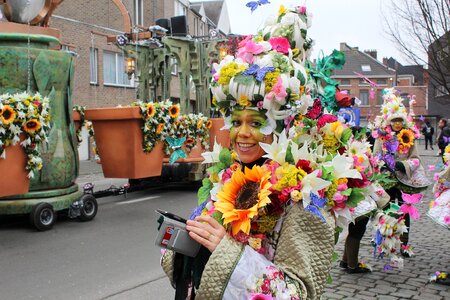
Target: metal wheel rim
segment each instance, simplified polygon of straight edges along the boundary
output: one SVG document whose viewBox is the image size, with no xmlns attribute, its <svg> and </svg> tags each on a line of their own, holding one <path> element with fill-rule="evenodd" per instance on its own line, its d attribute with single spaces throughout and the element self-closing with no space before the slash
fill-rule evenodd
<svg viewBox="0 0 450 300">
<path fill-rule="evenodd" d="M 85 215 L 89 216 L 93 214 L 95 211 L 95 206 L 93 202 L 94 201 L 89 200 L 87 201 L 85 201 L 84 204 L 83 208 Z"/>
<path fill-rule="evenodd" d="M 48 226 L 48 225 L 52 224 L 54 216 L 53 217 L 53 212 L 51 209 L 47 208 L 46 208 L 42 210 L 39 217 L 40 217 L 40 222 L 44 225 Z"/>
</svg>

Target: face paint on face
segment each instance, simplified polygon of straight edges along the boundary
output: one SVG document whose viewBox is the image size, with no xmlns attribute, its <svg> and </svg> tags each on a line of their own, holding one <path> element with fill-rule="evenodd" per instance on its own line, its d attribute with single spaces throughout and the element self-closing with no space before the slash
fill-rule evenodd
<svg viewBox="0 0 450 300">
<path fill-rule="evenodd" d="M 391 126 L 394 131 L 397 132 L 401 131 L 401 130 L 403 127 L 403 119 L 395 119 L 391 121 Z"/>
<path fill-rule="evenodd" d="M 231 117 L 232 125 L 230 132 L 231 143 L 239 158 L 244 163 L 250 163 L 260 158 L 265 154 L 266 154 L 259 144 L 261 142 L 271 144 L 273 141 L 273 135 L 267 136 L 261 133 L 261 129 L 265 127 L 267 120 L 264 113 L 254 110 L 247 109 L 245 110 L 234 110 Z"/>
</svg>

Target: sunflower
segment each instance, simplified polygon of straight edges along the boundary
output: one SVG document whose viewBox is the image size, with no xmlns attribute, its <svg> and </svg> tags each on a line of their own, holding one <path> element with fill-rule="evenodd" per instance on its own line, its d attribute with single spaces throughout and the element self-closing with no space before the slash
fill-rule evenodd
<svg viewBox="0 0 450 300">
<path fill-rule="evenodd" d="M 209 120 L 205 123 L 207 124 L 205 125 L 207 129 L 210 129 L 212 126 L 212 122 L 213 121 Z"/>
<path fill-rule="evenodd" d="M 172 118 L 176 118 L 179 115 L 180 109 L 178 105 L 172 105 L 169 109 L 169 114 Z"/>
<path fill-rule="evenodd" d="M 165 125 L 164 123 L 159 123 L 157 126 L 156 130 L 156 134 L 160 134 L 163 130 Z"/>
<path fill-rule="evenodd" d="M 16 113 L 12 107 L 8 105 L 5 105 L 0 113 L 0 118 L 3 124 L 7 125 L 13 122 L 16 117 Z"/>
<path fill-rule="evenodd" d="M 400 145 L 404 146 L 405 148 L 409 148 L 413 146 L 414 144 L 414 135 L 410 130 L 406 129 L 402 129 L 398 134 L 397 137 L 400 143 Z"/>
<path fill-rule="evenodd" d="M 41 128 L 41 126 L 40 122 L 36 119 L 33 119 L 26 122 L 23 127 L 24 131 L 25 131 L 30 134 L 35 132 Z"/>
<path fill-rule="evenodd" d="M 198 120 L 196 125 L 197 129 L 200 129 L 201 128 L 203 124 L 203 120 Z"/>
<path fill-rule="evenodd" d="M 258 214 L 258 210 L 271 202 L 269 198 L 270 193 L 269 189 L 271 186 L 269 179 L 271 175 L 266 169 L 256 165 L 251 169 L 246 167 L 244 171 L 237 169 L 232 175 L 231 180 L 225 183 L 222 189 L 218 192 L 215 207 L 219 212 L 223 213 L 224 225 L 231 224 L 232 234 L 235 235 L 240 231 L 249 234 L 251 225 L 251 219 Z"/>
<path fill-rule="evenodd" d="M 154 103 L 148 103 L 146 111 L 147 118 L 148 117 L 150 118 L 154 116 L 155 112 L 155 108 L 153 104 Z"/>
</svg>

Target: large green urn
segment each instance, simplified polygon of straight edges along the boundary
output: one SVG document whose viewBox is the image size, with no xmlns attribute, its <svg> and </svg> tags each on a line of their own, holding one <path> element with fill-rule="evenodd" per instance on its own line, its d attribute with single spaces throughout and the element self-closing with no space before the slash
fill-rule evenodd
<svg viewBox="0 0 450 300">
<path fill-rule="evenodd" d="M 55 37 L 37 34 L 17 33 L 0 33 L 0 94 L 7 93 L 27 92 L 32 93 L 38 92 L 50 99 L 51 130 L 48 136 L 48 143 L 44 143 L 41 147 L 43 163 L 43 168 L 31 179 L 28 193 L 0 199 L 0 214 L 28 213 L 36 203 L 43 201 L 52 204 L 55 210 L 65 209 L 77 198 L 82 195 L 74 181 L 78 175 L 78 154 L 75 133 L 72 120 L 72 102 L 71 98 L 72 90 L 74 56 L 67 51 L 54 50 L 59 44 L 59 40 Z"/>
</svg>

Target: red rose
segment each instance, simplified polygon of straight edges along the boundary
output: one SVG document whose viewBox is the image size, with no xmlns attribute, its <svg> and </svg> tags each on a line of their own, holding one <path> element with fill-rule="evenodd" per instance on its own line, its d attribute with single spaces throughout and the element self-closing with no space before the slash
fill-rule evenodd
<svg viewBox="0 0 450 300">
<path fill-rule="evenodd" d="M 310 174 L 313 170 L 310 166 L 310 161 L 301 159 L 297 162 L 296 167 L 300 168 L 306 172 L 306 173 Z"/>
<path fill-rule="evenodd" d="M 325 125 L 328 123 L 332 123 L 338 121 L 338 119 L 335 115 L 327 114 L 323 114 L 318 120 L 316 125 L 317 125 L 318 130 L 319 130 Z"/>
<path fill-rule="evenodd" d="M 311 106 L 309 110 L 305 115 L 306 117 L 311 119 L 315 119 L 319 116 L 322 111 L 322 107 L 320 99 L 315 99 L 312 108 Z"/>
<path fill-rule="evenodd" d="M 349 107 L 354 104 L 354 97 L 352 97 L 347 94 L 342 92 L 338 89 L 337 88 L 335 95 L 336 100 L 339 107 Z"/>
</svg>

